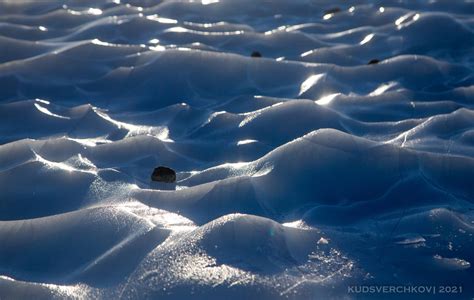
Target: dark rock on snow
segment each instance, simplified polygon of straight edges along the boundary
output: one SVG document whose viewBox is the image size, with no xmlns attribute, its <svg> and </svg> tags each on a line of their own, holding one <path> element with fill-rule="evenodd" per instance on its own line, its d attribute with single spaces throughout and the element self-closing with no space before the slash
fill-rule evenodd
<svg viewBox="0 0 474 300">
<path fill-rule="evenodd" d="M 172 183 L 176 181 L 176 172 L 172 169 L 164 166 L 160 166 L 156 168 L 155 168 L 151 176 L 151 180 L 161 182 Z"/>
<path fill-rule="evenodd" d="M 381 61 L 377 59 L 373 59 L 368 62 L 369 65 L 373 64 L 377 64 Z"/>
<path fill-rule="evenodd" d="M 261 53 L 257 51 L 253 51 L 251 54 L 251 57 L 262 57 Z"/>
</svg>

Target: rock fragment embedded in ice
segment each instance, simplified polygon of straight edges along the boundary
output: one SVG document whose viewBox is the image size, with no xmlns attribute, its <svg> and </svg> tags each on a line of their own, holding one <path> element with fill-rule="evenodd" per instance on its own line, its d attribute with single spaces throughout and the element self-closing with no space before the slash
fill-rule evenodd
<svg viewBox="0 0 474 300">
<path fill-rule="evenodd" d="M 164 166 L 160 166 L 156 168 L 155 168 L 151 176 L 151 180 L 161 182 L 172 183 L 176 181 L 176 172 L 172 169 Z"/>
<path fill-rule="evenodd" d="M 373 59 L 368 62 L 369 65 L 373 64 L 377 64 L 381 61 L 378 59 Z"/>
<path fill-rule="evenodd" d="M 258 51 L 254 51 L 251 53 L 251 57 L 258 57 L 256 58 L 261 57 L 262 57 L 261 53 Z"/>
</svg>

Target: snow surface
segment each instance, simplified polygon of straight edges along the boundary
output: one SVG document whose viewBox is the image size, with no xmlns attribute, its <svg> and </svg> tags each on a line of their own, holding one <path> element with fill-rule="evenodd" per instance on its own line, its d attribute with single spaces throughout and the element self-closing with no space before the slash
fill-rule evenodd
<svg viewBox="0 0 474 300">
<path fill-rule="evenodd" d="M 0 299 L 281 299 L 412 299 L 435 298 L 446 299 L 446 295 L 390 295 L 349 293 L 349 285 L 463 285 L 463 292 L 449 297 L 473 298 L 474 220 L 474 2 L 470 1 L 433 1 L 188 0 L 40 1 L 2 0 L 0 8 Z M 161 164 L 177 170 L 177 184 L 149 182 L 153 169 Z M 262 58 L 250 58 L 252 51 L 260 51 Z M 379 64 L 367 64 L 377 58 Z"/>
</svg>

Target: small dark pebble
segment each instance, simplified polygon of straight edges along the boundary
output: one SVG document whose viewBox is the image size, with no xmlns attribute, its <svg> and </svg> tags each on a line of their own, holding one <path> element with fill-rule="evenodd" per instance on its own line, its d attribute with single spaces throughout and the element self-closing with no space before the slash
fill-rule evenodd
<svg viewBox="0 0 474 300">
<path fill-rule="evenodd" d="M 368 62 L 369 65 L 373 64 L 377 64 L 381 61 L 377 59 L 373 59 Z"/>
<path fill-rule="evenodd" d="M 262 57 L 261 53 L 257 51 L 253 51 L 251 54 L 251 57 Z"/>
<path fill-rule="evenodd" d="M 160 166 L 156 168 L 155 168 L 151 176 L 151 180 L 154 181 L 170 183 L 174 183 L 176 180 L 176 172 L 172 169 L 164 166 Z"/>
<path fill-rule="evenodd" d="M 334 7 L 336 8 L 332 8 L 325 11 L 323 15 L 332 14 L 334 14 L 342 11 L 341 10 L 339 7 Z"/>
</svg>

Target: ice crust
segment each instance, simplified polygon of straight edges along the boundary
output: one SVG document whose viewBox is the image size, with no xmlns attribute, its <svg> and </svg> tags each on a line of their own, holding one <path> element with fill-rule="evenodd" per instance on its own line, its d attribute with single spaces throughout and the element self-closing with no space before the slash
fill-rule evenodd
<svg viewBox="0 0 474 300">
<path fill-rule="evenodd" d="M 349 294 L 348 285 L 464 285 L 462 298 L 471 298 L 474 254 L 474 72 L 474 7 L 472 1 L 257 1 L 253 0 L 185 1 L 171 0 L 91 1 L 0 1 L 0 299 L 374 299 L 375 295 Z M 160 164 L 177 170 L 177 184 L 151 183 L 149 174 Z M 402 295 L 409 299 L 442 299 L 444 295 Z M 250 58 L 252 51 L 260 51 L 262 58 Z M 337 6 L 342 11 L 329 14 L 324 12 Z M 373 58 L 381 62 L 368 65 Z"/>
</svg>

